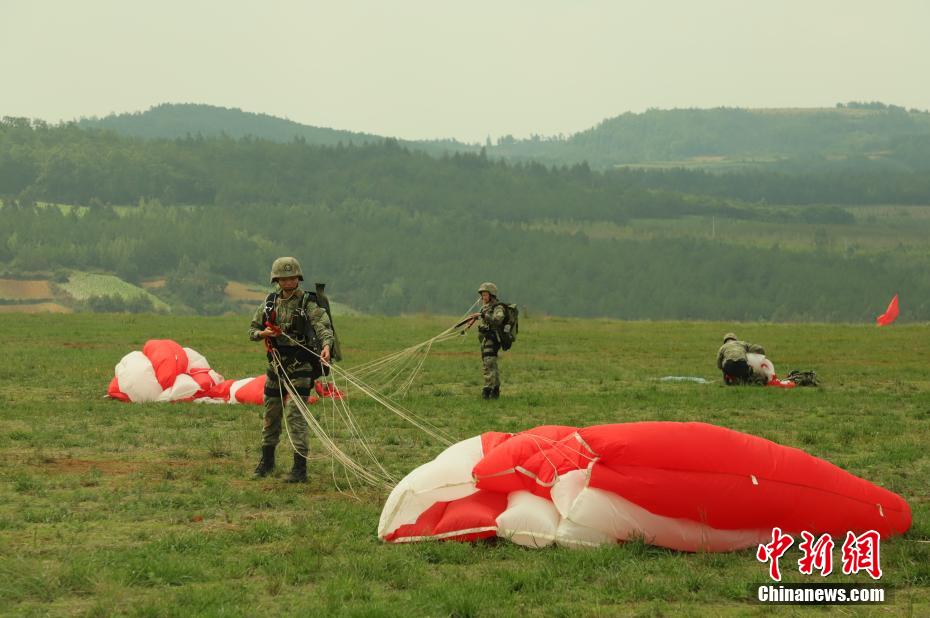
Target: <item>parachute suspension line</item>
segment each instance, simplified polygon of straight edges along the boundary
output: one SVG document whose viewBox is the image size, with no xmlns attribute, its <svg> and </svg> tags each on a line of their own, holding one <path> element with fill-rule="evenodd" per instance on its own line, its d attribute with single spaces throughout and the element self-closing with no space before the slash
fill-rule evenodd
<svg viewBox="0 0 930 618">
<path fill-rule="evenodd" d="M 301 453 L 294 443 L 287 418 L 283 383 L 286 378 L 286 374 L 281 366 L 277 351 L 273 351 L 274 360 L 273 365 L 275 372 L 278 377 L 278 383 L 279 397 L 282 402 L 282 420 L 289 443 L 293 452 L 298 455 L 309 461 L 309 454 Z M 330 458 L 332 477 L 338 491 L 342 491 L 336 478 L 335 470 L 336 462 L 335 458 Z M 351 481 L 348 477 L 348 471 L 346 471 L 346 479 L 349 484 L 350 492 L 355 495 L 354 488 L 352 488 Z M 305 421 L 309 423 L 306 419 L 307 413 L 298 405 L 298 409 Z M 303 402 L 302 398 L 298 396 L 293 400 Z M 294 397 L 288 390 L 289 396 Z"/>
<path fill-rule="evenodd" d="M 375 389 L 337 365 L 329 362 L 330 372 L 339 377 L 408 423 L 416 427 L 428 435 L 447 446 L 453 444 L 453 438 L 448 434 L 424 419 L 420 417 L 381 394 Z M 316 352 L 305 346 L 285 333 L 284 335 L 296 345 L 318 357 Z M 348 416 L 352 416 L 347 405 L 345 409 Z"/>
<path fill-rule="evenodd" d="M 392 478 L 390 474 L 381 464 L 369 446 L 369 442 L 360 425 L 356 422 L 355 418 L 352 414 L 347 400 L 343 398 L 332 397 L 330 396 L 333 421 L 334 426 L 336 417 L 338 417 L 356 440 L 358 445 L 373 463 L 374 462 L 386 478 Z M 330 392 L 334 394 L 338 389 L 334 379 L 330 384 Z"/>
<path fill-rule="evenodd" d="M 373 389 L 337 367 L 331 365 L 335 372 L 341 374 L 347 382 L 383 406 L 408 423 L 416 427 L 428 435 L 447 446 L 453 445 L 453 439 L 445 432 L 401 406 L 393 402 Z"/>
<path fill-rule="evenodd" d="M 353 492 L 350 472 L 372 485 L 394 483 L 395 479 L 383 466 L 373 451 L 366 436 L 351 411 L 347 399 L 330 396 L 328 431 L 309 409 L 305 400 L 301 397 L 284 369 L 278 350 L 272 349 L 273 367 L 278 377 L 279 393 L 283 404 L 285 391 L 294 402 L 304 420 L 325 451 L 329 453 L 333 478 L 337 486 L 336 463 L 340 464 L 346 474 L 346 481 Z M 387 387 L 402 379 L 394 394 L 402 396 L 407 393 L 422 369 L 426 359 L 434 344 L 459 337 L 471 326 L 470 318 L 479 301 L 476 300 L 457 323 L 425 341 L 396 353 L 359 365 L 350 372 L 330 362 L 329 389 L 332 394 L 338 392 L 337 377 L 346 383 L 346 392 L 350 385 L 402 419 L 447 447 L 455 441 L 450 435 L 395 402 L 362 379 L 362 375 L 383 376 Z M 355 447 L 375 466 L 375 470 L 366 469 L 337 445 L 334 439 L 339 423 L 346 429 Z M 298 452 L 292 436 L 286 414 L 282 411 L 282 418 L 289 442 L 294 452 Z M 295 345 L 319 358 L 319 354 L 287 335 L 282 333 Z M 306 459 L 308 454 L 300 453 Z"/>
<path fill-rule="evenodd" d="M 480 301 L 476 300 L 466 312 L 463 318 L 454 325 L 425 341 L 392 354 L 355 366 L 351 370 L 354 377 L 360 381 L 363 377 L 370 387 L 395 397 L 404 397 L 421 371 L 426 359 L 434 344 L 456 338 L 464 334 L 471 324 L 466 324 L 471 316 L 472 312 Z"/>
<path fill-rule="evenodd" d="M 395 353 L 354 366 L 352 370 L 356 374 L 367 373 L 370 367 L 375 367 L 390 362 L 396 358 L 401 357 L 426 345 L 430 345 L 438 340 L 445 340 L 459 336 L 461 326 L 467 319 L 480 300 L 476 300 L 455 325 L 446 329 L 437 335 L 419 344 L 414 345 Z"/>
<path fill-rule="evenodd" d="M 546 443 L 552 448 L 559 452 L 560 455 L 565 456 L 565 452 L 576 455 L 591 462 L 598 460 L 599 456 L 588 451 L 587 453 L 579 448 L 573 448 L 564 443 L 560 443 L 560 441 L 548 437 L 530 433 L 525 434 L 534 441 L 541 454 L 552 467 L 557 478 L 558 474 L 558 466 L 554 463 L 551 460 L 540 445 L 540 443 Z"/>
<path fill-rule="evenodd" d="M 347 472 L 351 471 L 364 481 L 372 485 L 382 485 L 394 483 L 395 479 L 387 473 L 374 456 L 367 444 L 363 448 L 372 458 L 381 473 L 379 474 L 367 469 L 358 463 L 342 450 L 310 411 L 302 397 L 298 394 L 295 387 L 284 370 L 277 350 L 272 350 L 273 362 L 279 378 L 279 389 L 283 387 L 298 409 L 310 429 L 320 442 L 324 450 L 330 454 L 334 461 L 342 465 Z M 283 414 L 289 440 L 293 449 L 298 452 L 293 442 L 286 420 L 286 414 Z"/>
</svg>

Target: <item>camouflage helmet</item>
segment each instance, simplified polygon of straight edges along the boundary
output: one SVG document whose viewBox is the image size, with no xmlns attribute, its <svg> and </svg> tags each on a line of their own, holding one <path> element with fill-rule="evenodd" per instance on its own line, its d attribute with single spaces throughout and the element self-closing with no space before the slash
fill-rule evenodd
<svg viewBox="0 0 930 618">
<path fill-rule="evenodd" d="M 723 338 L 723 342 L 725 343 L 729 340 L 738 340 L 736 334 L 732 332 L 729 332 L 725 334 Z"/>
<path fill-rule="evenodd" d="M 272 283 L 276 282 L 278 278 L 283 278 L 297 276 L 301 282 L 304 280 L 300 265 L 296 258 L 292 257 L 280 257 L 274 261 L 271 270 L 270 278 Z"/>
<path fill-rule="evenodd" d="M 484 282 L 479 286 L 478 291 L 479 294 L 486 291 L 493 296 L 497 298 L 498 292 L 498 288 L 494 283 L 490 282 Z"/>
</svg>

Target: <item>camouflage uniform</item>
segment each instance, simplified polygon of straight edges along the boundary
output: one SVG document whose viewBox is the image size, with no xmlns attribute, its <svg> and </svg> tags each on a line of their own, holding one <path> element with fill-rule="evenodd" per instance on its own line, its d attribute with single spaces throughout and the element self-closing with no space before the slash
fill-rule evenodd
<svg viewBox="0 0 930 618">
<path fill-rule="evenodd" d="M 764 347 L 738 340 L 734 333 L 727 333 L 724 337 L 724 344 L 718 349 L 717 366 L 724 374 L 724 381 L 728 384 L 751 383 L 764 383 L 764 376 L 754 375 L 747 362 L 747 353 L 765 354 Z"/>
<path fill-rule="evenodd" d="M 322 373 L 318 359 L 286 337 L 283 333 L 287 333 L 302 344 L 318 353 L 326 345 L 333 346 L 334 338 L 329 318 L 325 311 L 310 300 L 306 301 L 306 316 L 312 329 L 308 329 L 302 307 L 305 291 L 298 288 L 288 300 L 278 296 L 275 301 L 273 325 L 281 329 L 282 335 L 269 339 L 279 352 L 285 372 L 301 396 L 305 398 L 311 394 L 314 382 Z M 274 367 L 270 362 L 266 372 L 266 383 L 264 393 L 265 412 L 262 446 L 275 446 L 280 439 L 283 408 L 281 396 L 284 391 Z M 308 429 L 305 421 L 293 400 L 287 403 L 287 422 L 294 445 L 300 453 L 308 453 Z M 256 341 L 263 339 L 257 334 L 265 328 L 263 321 L 265 308 L 264 302 L 253 315 L 249 336 L 251 340 Z"/>
<path fill-rule="evenodd" d="M 497 288 L 492 284 L 483 284 L 478 291 L 489 291 L 486 286 L 493 291 L 490 302 L 482 305 L 477 322 L 479 340 L 482 358 L 484 385 L 482 394 L 484 398 L 498 398 L 500 390 L 500 376 L 498 362 L 498 352 L 501 348 L 498 333 L 506 318 L 504 307 L 496 298 Z"/>
<path fill-rule="evenodd" d="M 322 368 L 319 358 L 301 347 L 298 343 L 318 354 L 328 345 L 331 351 L 334 345 L 334 335 L 330 320 L 326 312 L 309 298 L 305 300 L 306 292 L 298 287 L 286 300 L 279 291 L 275 296 L 273 308 L 264 303 L 253 314 L 249 332 L 250 341 L 258 341 L 263 339 L 259 333 L 266 328 L 266 324 L 279 328 L 282 334 L 268 338 L 268 342 L 278 351 L 285 373 L 301 397 L 306 398 L 311 394 L 315 380 L 322 375 Z M 269 365 L 266 371 L 266 383 L 264 391 L 264 422 L 262 436 L 262 462 L 256 472 L 257 476 L 266 476 L 274 466 L 274 449 L 280 439 L 284 406 L 282 395 L 286 394 L 269 352 Z M 305 478 L 305 459 L 308 452 L 308 426 L 294 400 L 288 400 L 287 405 L 287 426 L 295 450 L 295 469 L 302 469 Z M 292 260 L 301 281 L 299 266 L 293 258 L 281 258 Z"/>
</svg>

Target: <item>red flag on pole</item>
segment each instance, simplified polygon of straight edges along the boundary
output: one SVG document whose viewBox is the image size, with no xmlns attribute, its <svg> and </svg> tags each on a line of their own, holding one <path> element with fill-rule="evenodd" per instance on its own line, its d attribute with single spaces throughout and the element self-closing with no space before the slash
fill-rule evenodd
<svg viewBox="0 0 930 618">
<path fill-rule="evenodd" d="M 890 324 L 895 321 L 899 314 L 898 295 L 896 294 L 891 301 L 886 310 L 885 313 L 877 317 L 876 320 L 878 326 L 882 326 Z"/>
</svg>

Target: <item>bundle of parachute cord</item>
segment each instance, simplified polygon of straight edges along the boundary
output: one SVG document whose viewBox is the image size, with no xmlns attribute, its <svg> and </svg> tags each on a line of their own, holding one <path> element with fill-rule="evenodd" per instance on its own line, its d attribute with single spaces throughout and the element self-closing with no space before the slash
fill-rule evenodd
<svg viewBox="0 0 930 618">
<path fill-rule="evenodd" d="M 319 379 L 325 384 L 322 391 L 339 395 L 322 398 L 318 405 L 328 403 L 328 414 L 315 415 L 288 376 L 279 352 L 275 347 L 270 349 L 272 367 L 277 374 L 281 398 L 286 394 L 295 404 L 320 448 L 329 456 L 334 483 L 339 491 L 343 491 L 339 478 L 344 478 L 350 492 L 354 493 L 353 478 L 374 486 L 393 486 L 398 481 L 382 464 L 351 409 L 349 395 L 354 391 L 363 394 L 397 417 L 445 446 L 452 444 L 457 440 L 425 419 L 399 404 L 395 399 L 406 395 L 422 369 L 428 355 L 434 345 L 463 335 L 474 322 L 476 301 L 463 319 L 440 333 L 420 343 L 384 357 L 373 360 L 348 370 L 332 362 L 328 363 L 329 375 Z M 295 345 L 319 358 L 319 354 L 286 334 L 281 333 Z M 291 448 L 297 453 L 291 434 L 291 430 L 284 414 L 284 425 Z"/>
</svg>

